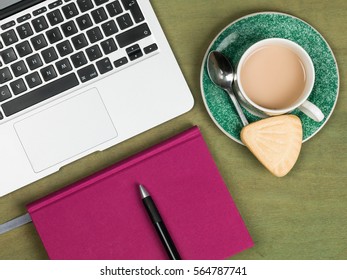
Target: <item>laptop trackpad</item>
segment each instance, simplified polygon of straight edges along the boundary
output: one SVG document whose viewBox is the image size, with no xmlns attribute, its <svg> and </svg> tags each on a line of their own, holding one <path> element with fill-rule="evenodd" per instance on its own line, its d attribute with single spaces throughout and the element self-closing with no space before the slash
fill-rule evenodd
<svg viewBox="0 0 347 280">
<path fill-rule="evenodd" d="M 60 103 L 15 124 L 14 126 L 31 164 L 35 172 L 39 172 L 62 162 L 91 149 L 113 138 L 117 137 L 117 132 L 107 111 L 97 89 L 94 88 Z"/>
</svg>

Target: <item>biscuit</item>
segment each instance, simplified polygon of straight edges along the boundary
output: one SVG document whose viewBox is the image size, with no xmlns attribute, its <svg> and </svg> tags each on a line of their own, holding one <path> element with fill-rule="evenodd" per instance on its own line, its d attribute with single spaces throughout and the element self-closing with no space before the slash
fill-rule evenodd
<svg viewBox="0 0 347 280">
<path fill-rule="evenodd" d="M 299 156 L 302 144 L 302 125 L 300 120 L 297 116 L 291 115 L 284 115 L 282 116 L 271 117 L 251 124 L 243 128 L 241 132 L 241 140 L 261 163 L 274 175 L 278 177 L 283 177 L 293 168 Z"/>
</svg>

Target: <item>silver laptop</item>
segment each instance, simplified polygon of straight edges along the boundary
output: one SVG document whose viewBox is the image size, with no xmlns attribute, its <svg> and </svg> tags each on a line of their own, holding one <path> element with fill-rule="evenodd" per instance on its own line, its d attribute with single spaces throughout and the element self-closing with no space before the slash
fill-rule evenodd
<svg viewBox="0 0 347 280">
<path fill-rule="evenodd" d="M 148 0 L 0 0 L 0 197 L 58 170 L 63 166 L 93 152 L 103 150 L 173 118 L 191 109 L 193 105 L 192 96 Z"/>
</svg>

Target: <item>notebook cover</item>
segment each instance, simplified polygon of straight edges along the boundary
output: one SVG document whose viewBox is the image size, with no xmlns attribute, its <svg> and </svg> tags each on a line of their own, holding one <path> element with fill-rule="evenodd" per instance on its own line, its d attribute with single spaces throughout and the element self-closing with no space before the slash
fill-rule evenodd
<svg viewBox="0 0 347 280">
<path fill-rule="evenodd" d="M 152 196 L 182 259 L 224 259 L 252 246 L 253 242 L 239 213 L 223 181 L 198 128 L 194 127 L 153 147 L 48 196 L 26 206 L 48 254 L 51 259 L 120 259 L 124 260 L 135 259 L 169 259 L 141 201 L 138 184 L 143 184 Z"/>
</svg>

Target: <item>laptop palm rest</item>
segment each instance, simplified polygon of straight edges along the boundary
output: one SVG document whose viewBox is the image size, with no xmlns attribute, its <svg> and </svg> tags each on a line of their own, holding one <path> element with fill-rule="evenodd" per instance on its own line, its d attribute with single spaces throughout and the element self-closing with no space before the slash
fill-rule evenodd
<svg viewBox="0 0 347 280">
<path fill-rule="evenodd" d="M 39 172 L 63 162 L 75 156 L 94 148 L 103 143 L 117 137 L 117 132 L 101 98 L 97 89 L 94 88 L 83 93 L 64 101 L 19 122 L 14 125 L 17 134 L 34 171 Z"/>
</svg>

